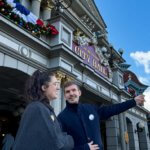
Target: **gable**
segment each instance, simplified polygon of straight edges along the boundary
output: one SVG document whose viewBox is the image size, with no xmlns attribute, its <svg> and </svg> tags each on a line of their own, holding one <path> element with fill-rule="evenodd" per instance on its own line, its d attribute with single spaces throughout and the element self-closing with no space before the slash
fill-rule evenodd
<svg viewBox="0 0 150 150">
<path fill-rule="evenodd" d="M 94 1 L 95 0 L 80 0 L 80 1 L 86 8 L 89 12 L 91 14 L 92 14 L 95 19 L 105 28 L 107 27 L 101 15 L 100 14 L 100 13 Z"/>
</svg>

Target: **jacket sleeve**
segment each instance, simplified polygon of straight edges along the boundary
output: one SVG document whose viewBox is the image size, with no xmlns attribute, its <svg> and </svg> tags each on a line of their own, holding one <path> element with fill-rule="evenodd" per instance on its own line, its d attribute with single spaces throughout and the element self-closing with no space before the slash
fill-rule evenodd
<svg viewBox="0 0 150 150">
<path fill-rule="evenodd" d="M 60 149 L 63 150 L 72 150 L 74 146 L 74 142 L 72 137 L 71 136 L 66 134 L 66 133 L 63 132 L 63 135 L 61 139 L 63 142 L 64 143 L 62 148 Z"/>
<path fill-rule="evenodd" d="M 74 142 L 72 136 L 68 135 L 70 138 L 71 139 L 66 140 L 65 144 L 66 146 L 65 145 L 63 149 L 60 150 L 68 150 L 66 149 L 67 145 L 71 145 L 69 144 L 73 145 L 69 148 L 72 149 L 73 149 L 74 145 Z M 58 119 L 60 126 L 63 132 L 63 133 L 67 135 L 67 131 L 65 125 L 63 123 L 60 115 L 58 115 L 57 119 Z"/>
<path fill-rule="evenodd" d="M 57 124 L 52 120 L 50 116 L 51 114 L 49 110 L 46 106 L 41 106 L 44 104 L 38 104 L 34 105 L 34 104 L 29 106 L 25 112 L 22 118 L 20 126 L 18 131 L 13 150 L 24 150 L 28 149 L 29 150 L 38 149 L 57 150 L 64 150 L 66 147 L 66 150 L 71 150 L 72 146 L 73 147 L 72 143 L 72 139 L 70 136 L 66 135 L 65 135 L 61 132 L 59 124 Z M 68 145 L 66 144 L 67 142 L 68 144 Z"/>
<path fill-rule="evenodd" d="M 137 105 L 136 104 L 136 103 L 134 99 L 130 100 L 125 101 L 127 102 L 118 103 L 120 104 L 115 104 L 108 106 L 102 106 L 97 108 L 97 113 L 98 111 L 99 117 L 103 120 L 108 119 L 110 117 L 114 115 L 117 115 Z"/>
</svg>

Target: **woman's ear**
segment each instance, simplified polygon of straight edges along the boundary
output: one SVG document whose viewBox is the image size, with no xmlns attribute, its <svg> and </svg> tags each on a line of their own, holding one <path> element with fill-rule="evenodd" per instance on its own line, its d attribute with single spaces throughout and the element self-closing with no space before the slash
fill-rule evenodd
<svg viewBox="0 0 150 150">
<path fill-rule="evenodd" d="M 45 91 L 47 87 L 45 86 L 47 85 L 42 85 L 41 90 L 42 88 L 43 93 Z"/>
</svg>

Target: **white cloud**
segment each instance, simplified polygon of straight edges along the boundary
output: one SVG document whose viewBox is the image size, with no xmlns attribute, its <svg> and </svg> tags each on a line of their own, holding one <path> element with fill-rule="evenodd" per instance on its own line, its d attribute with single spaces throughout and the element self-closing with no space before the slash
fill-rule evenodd
<svg viewBox="0 0 150 150">
<path fill-rule="evenodd" d="M 145 100 L 144 106 L 146 109 L 150 111 L 150 87 L 148 88 L 147 89 L 144 93 L 145 97 L 145 98 L 146 102 Z"/>
<path fill-rule="evenodd" d="M 147 52 L 137 51 L 136 52 L 130 53 L 130 57 L 134 59 L 135 60 L 137 64 L 143 65 L 145 70 L 145 73 L 148 73 L 149 75 L 150 71 L 150 51 Z"/>
<path fill-rule="evenodd" d="M 138 78 L 141 83 L 149 86 L 150 84 L 150 79 L 140 76 Z"/>
<path fill-rule="evenodd" d="M 144 67 L 145 73 L 150 74 L 150 51 L 147 52 L 137 51 L 133 53 L 130 53 L 130 57 L 134 59 L 137 66 L 138 65 L 143 65 Z M 150 111 L 150 87 L 148 88 L 147 88 L 143 94 L 145 95 L 145 100 L 146 100 L 144 104 L 144 107 L 148 110 Z M 148 85 L 150 85 L 150 80 L 149 78 L 141 77 L 141 76 L 137 79 L 139 79 L 141 83 Z"/>
<path fill-rule="evenodd" d="M 150 87 L 146 89 L 143 94 L 145 95 L 145 100 L 144 107 L 148 110 L 150 111 Z M 148 85 L 150 85 L 150 79 L 149 78 L 141 77 L 141 76 L 137 79 L 139 79 L 141 83 Z"/>
</svg>

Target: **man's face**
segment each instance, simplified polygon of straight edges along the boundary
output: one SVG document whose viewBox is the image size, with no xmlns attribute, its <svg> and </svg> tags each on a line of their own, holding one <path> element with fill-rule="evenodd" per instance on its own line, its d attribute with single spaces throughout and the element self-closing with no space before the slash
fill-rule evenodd
<svg viewBox="0 0 150 150">
<path fill-rule="evenodd" d="M 81 92 L 77 86 L 78 85 L 71 85 L 67 87 L 66 87 L 64 91 L 64 95 L 66 100 L 71 104 L 77 104 L 79 101 L 79 97 L 81 96 Z"/>
</svg>

